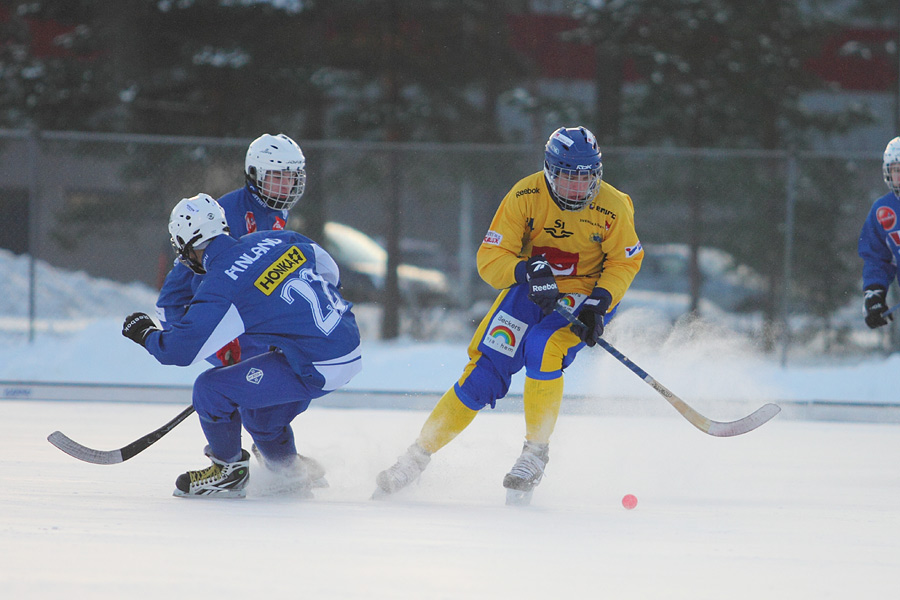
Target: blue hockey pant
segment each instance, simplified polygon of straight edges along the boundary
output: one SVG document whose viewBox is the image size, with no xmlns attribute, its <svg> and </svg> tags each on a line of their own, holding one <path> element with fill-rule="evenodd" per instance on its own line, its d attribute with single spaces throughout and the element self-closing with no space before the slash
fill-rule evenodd
<svg viewBox="0 0 900 600">
<path fill-rule="evenodd" d="M 241 426 L 246 429 L 261 452 L 267 459 L 275 462 L 287 459 L 296 453 L 293 431 L 291 427 L 292 420 L 307 409 L 311 400 L 327 394 L 321 388 L 311 385 L 292 370 L 284 356 L 277 352 L 267 352 L 227 367 L 216 367 L 203 372 L 193 384 L 193 404 L 200 418 L 201 425 L 213 455 L 222 460 L 229 461 L 241 454 Z"/>
<path fill-rule="evenodd" d="M 571 330 L 566 319 L 555 312 L 545 316 L 539 307 L 528 298 L 528 289 L 526 285 L 517 284 L 501 292 L 477 329 L 468 348 L 469 362 L 454 389 L 461 402 L 472 410 L 479 410 L 489 405 L 494 409 L 497 400 L 507 395 L 512 376 L 524 367 L 527 377 L 538 380 L 550 380 L 559 378 L 585 344 Z M 581 294 L 565 294 L 562 301 L 578 312 L 586 296 Z M 606 317 L 607 322 L 614 316 L 615 308 Z"/>
</svg>

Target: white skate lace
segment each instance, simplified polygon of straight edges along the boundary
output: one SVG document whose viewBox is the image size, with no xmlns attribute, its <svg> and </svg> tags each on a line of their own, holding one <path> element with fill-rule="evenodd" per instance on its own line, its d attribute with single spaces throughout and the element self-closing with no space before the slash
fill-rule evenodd
<svg viewBox="0 0 900 600">
<path fill-rule="evenodd" d="M 530 480 L 542 476 L 544 469 L 544 462 L 537 456 L 527 452 L 520 455 L 510 472 L 510 475 L 523 480 Z"/>
<path fill-rule="evenodd" d="M 388 475 L 395 487 L 405 487 L 421 474 L 421 470 L 417 462 L 407 454 L 403 454 L 393 466 L 388 469 Z"/>
<path fill-rule="evenodd" d="M 425 452 L 414 445 L 407 452 L 400 456 L 395 464 L 379 474 L 377 481 L 380 488 L 388 493 L 392 493 L 405 487 L 417 479 L 429 462 L 430 458 Z"/>
</svg>

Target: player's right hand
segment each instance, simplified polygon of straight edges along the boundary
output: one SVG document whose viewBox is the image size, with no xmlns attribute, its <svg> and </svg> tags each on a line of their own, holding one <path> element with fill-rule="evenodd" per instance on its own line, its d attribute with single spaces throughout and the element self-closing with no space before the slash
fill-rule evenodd
<svg viewBox="0 0 900 600">
<path fill-rule="evenodd" d="M 554 275 L 548 261 L 543 255 L 530 257 L 526 264 L 526 280 L 529 287 L 529 299 L 540 307 L 545 315 L 549 315 L 553 311 L 560 294 Z"/>
<path fill-rule="evenodd" d="M 123 325 L 122 332 L 123 336 L 127 337 L 136 343 L 144 346 L 147 335 L 153 331 L 158 330 L 153 320 L 146 313 L 133 313 L 126 317 Z"/>
<path fill-rule="evenodd" d="M 888 324 L 889 321 L 893 319 L 892 315 L 883 316 L 887 309 L 886 300 L 887 290 L 884 286 L 877 284 L 873 284 L 866 287 L 864 291 L 865 295 L 864 305 L 865 309 L 865 322 L 869 328 L 874 329 Z"/>
</svg>

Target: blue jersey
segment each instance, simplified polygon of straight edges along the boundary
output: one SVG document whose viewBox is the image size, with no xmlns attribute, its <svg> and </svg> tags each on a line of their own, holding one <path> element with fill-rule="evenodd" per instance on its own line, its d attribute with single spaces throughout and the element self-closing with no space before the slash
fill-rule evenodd
<svg viewBox="0 0 900 600">
<path fill-rule="evenodd" d="M 888 288 L 893 280 L 897 278 L 900 253 L 900 199 L 891 192 L 875 201 L 863 225 L 858 244 L 858 254 L 863 260 L 863 288 L 873 284 L 878 284 Z"/>
<path fill-rule="evenodd" d="M 239 240 L 223 235 L 214 238 L 203 252 L 203 264 L 206 271 L 184 316 L 167 330 L 153 332 L 146 338 L 146 348 L 160 363 L 184 366 L 201 361 L 241 334 L 255 345 L 277 348 L 284 356 L 294 372 L 326 391 L 340 387 L 360 370 L 360 338 L 351 303 L 344 300 L 339 293 L 339 271 L 336 263 L 326 251 L 307 237 L 293 231 L 266 231 L 247 235 Z"/>
<path fill-rule="evenodd" d="M 250 192 L 246 186 L 226 194 L 217 200 L 224 211 L 231 235 L 237 240 L 244 235 L 258 231 L 284 230 L 288 214 L 286 210 L 274 210 L 266 206 L 264 202 Z M 175 265 L 166 278 L 158 296 L 156 313 L 158 319 L 165 329 L 171 324 L 180 320 L 200 283 L 202 276 L 195 275 L 191 270 L 176 260 Z"/>
</svg>

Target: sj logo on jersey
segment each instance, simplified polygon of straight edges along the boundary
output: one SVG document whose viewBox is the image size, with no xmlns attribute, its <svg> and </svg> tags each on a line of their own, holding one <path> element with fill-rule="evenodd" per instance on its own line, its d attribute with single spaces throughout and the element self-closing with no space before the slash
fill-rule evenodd
<svg viewBox="0 0 900 600">
<path fill-rule="evenodd" d="M 255 282 L 255 286 L 267 296 L 271 294 L 278 286 L 285 277 L 295 271 L 307 261 L 306 257 L 303 254 L 296 246 L 291 246 L 288 250 L 277 259 L 264 270 L 262 275 Z"/>
<path fill-rule="evenodd" d="M 488 328 L 483 341 L 484 345 L 493 349 L 505 355 L 512 357 L 515 353 L 528 326 L 527 324 L 511 316 L 503 311 L 499 311 L 492 320 Z"/>
<path fill-rule="evenodd" d="M 558 239 L 562 239 L 570 237 L 574 233 L 566 228 L 564 221 L 556 219 L 553 227 L 545 227 L 544 231 L 553 237 Z"/>
</svg>

